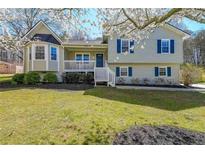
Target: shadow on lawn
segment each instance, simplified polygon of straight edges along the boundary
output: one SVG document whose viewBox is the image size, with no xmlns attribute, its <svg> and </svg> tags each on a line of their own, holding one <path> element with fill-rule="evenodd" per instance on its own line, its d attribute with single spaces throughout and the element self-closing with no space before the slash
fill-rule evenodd
<svg viewBox="0 0 205 154">
<path fill-rule="evenodd" d="M 197 92 L 179 92 L 163 91 L 133 90 L 125 90 L 113 88 L 93 88 L 95 89 L 90 89 L 85 91 L 84 95 L 89 95 L 97 97 L 121 102 L 126 103 L 138 105 L 147 106 L 170 111 L 176 111 L 188 109 L 198 107 L 205 106 L 205 94 Z"/>
</svg>

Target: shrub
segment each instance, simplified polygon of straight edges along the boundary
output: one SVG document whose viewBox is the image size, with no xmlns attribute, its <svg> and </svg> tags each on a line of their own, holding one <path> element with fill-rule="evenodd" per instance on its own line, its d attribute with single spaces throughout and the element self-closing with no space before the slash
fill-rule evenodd
<svg viewBox="0 0 205 154">
<path fill-rule="evenodd" d="M 63 81 L 66 83 L 85 83 L 89 84 L 93 82 L 94 81 L 94 77 L 93 73 L 86 73 L 88 74 L 82 73 L 66 73 L 61 77 L 63 77 Z"/>
<path fill-rule="evenodd" d="M 118 84 L 125 84 L 125 79 L 121 77 L 118 79 Z"/>
<path fill-rule="evenodd" d="M 39 73 L 35 72 L 27 72 L 29 73 L 25 74 L 24 79 L 24 84 L 30 84 L 34 85 L 40 82 L 40 77 Z"/>
<path fill-rule="evenodd" d="M 44 75 L 43 80 L 45 82 L 52 83 L 56 83 L 57 81 L 57 75 L 56 74 L 51 72 L 48 72 Z"/>
<path fill-rule="evenodd" d="M 78 74 L 78 79 L 80 79 L 76 82 L 79 83 L 85 83 L 86 78 L 86 74 L 84 73 L 80 74 Z"/>
<path fill-rule="evenodd" d="M 166 83 L 169 85 L 176 85 L 178 83 L 175 83 L 174 79 L 166 79 Z"/>
<path fill-rule="evenodd" d="M 163 78 L 156 78 L 154 81 L 155 84 L 157 85 L 161 85 L 166 84 L 166 80 Z"/>
<path fill-rule="evenodd" d="M 69 83 L 78 83 L 80 78 L 80 77 L 79 73 L 66 73 L 64 76 L 64 80 L 63 78 L 64 82 Z"/>
<path fill-rule="evenodd" d="M 131 81 L 132 84 L 139 84 L 140 83 L 140 79 L 138 78 L 132 78 Z"/>
<path fill-rule="evenodd" d="M 25 74 L 15 74 L 12 78 L 12 84 L 23 84 L 24 80 L 24 78 Z"/>
<path fill-rule="evenodd" d="M 185 64 L 181 66 L 181 80 L 183 84 L 187 86 L 193 83 L 196 83 L 201 81 L 202 79 L 203 72 L 202 68 L 195 66 L 191 64 Z"/>
<path fill-rule="evenodd" d="M 148 78 L 144 78 L 143 80 L 143 84 L 146 85 L 150 84 L 150 80 Z"/>
<path fill-rule="evenodd" d="M 94 74 L 92 73 L 87 73 L 85 77 L 84 82 L 90 84 L 94 82 Z"/>
</svg>

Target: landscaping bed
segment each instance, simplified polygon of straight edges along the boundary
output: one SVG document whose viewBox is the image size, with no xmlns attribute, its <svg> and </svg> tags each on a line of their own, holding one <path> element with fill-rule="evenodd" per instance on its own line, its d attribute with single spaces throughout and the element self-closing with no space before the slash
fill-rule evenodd
<svg viewBox="0 0 205 154">
<path fill-rule="evenodd" d="M 151 84 L 147 85 L 143 84 L 117 84 L 115 85 L 124 86 L 134 86 L 147 87 L 158 87 L 171 88 L 188 88 L 188 86 L 180 85 L 161 85 Z"/>
<path fill-rule="evenodd" d="M 193 145 L 191 144 L 204 145 L 205 143 L 205 133 L 202 133 L 190 131 L 186 130 L 186 129 L 168 126 L 137 126 L 130 128 L 130 129 L 118 134 L 115 139 L 114 138 L 113 144 L 130 145 Z"/>
<path fill-rule="evenodd" d="M 54 84 L 46 83 L 40 83 L 36 85 L 24 85 L 26 84 L 18 85 L 13 85 L 9 83 L 1 83 L 0 85 L 0 89 L 18 88 L 33 88 L 48 89 L 58 89 L 73 90 L 86 90 L 94 87 L 94 85 L 88 84 L 74 84 L 58 83 L 52 83 Z"/>
</svg>

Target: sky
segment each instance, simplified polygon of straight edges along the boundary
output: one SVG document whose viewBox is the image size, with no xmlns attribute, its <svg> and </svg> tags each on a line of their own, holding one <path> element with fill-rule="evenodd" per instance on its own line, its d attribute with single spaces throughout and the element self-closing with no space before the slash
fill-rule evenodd
<svg viewBox="0 0 205 154">
<path fill-rule="evenodd" d="M 184 18 L 183 22 L 189 30 L 190 30 L 194 32 L 201 30 L 205 30 L 205 24 L 202 24 L 189 19 L 188 18 Z"/>
<path fill-rule="evenodd" d="M 88 23 L 84 23 L 84 25 L 86 28 L 87 26 L 89 30 L 87 32 L 91 38 L 103 37 L 102 36 L 102 30 L 101 26 L 92 26 L 90 23 L 94 22 L 98 25 L 100 25 L 100 23 L 98 22 L 96 9 L 89 9 L 89 10 L 88 14 L 81 18 L 84 19 L 82 18 L 87 19 L 88 19 L 92 22 Z"/>
</svg>

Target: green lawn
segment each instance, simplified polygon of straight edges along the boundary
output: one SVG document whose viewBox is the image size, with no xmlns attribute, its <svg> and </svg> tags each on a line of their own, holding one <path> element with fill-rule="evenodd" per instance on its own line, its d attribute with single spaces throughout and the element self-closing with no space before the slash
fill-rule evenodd
<svg viewBox="0 0 205 154">
<path fill-rule="evenodd" d="M 112 88 L 95 88 L 84 91 L 65 91 L 34 89 L 16 89 L 0 90 L 0 144 L 111 144 L 116 133 L 121 131 L 134 125 L 171 125 L 186 128 L 192 130 L 205 132 L 205 94 L 196 92 L 176 92 L 154 91 L 130 90 L 123 90 Z"/>
<path fill-rule="evenodd" d="M 0 74 L 0 84 L 3 83 L 7 82 L 11 82 L 12 76 L 14 75 L 10 74 Z"/>
</svg>

